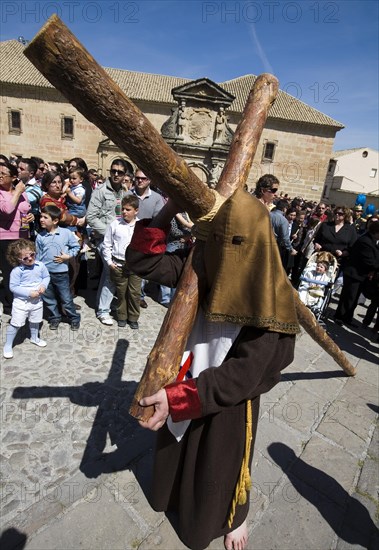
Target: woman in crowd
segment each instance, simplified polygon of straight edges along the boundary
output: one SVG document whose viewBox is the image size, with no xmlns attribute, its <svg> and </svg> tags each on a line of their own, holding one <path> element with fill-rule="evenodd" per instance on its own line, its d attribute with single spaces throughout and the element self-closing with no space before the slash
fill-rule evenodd
<svg viewBox="0 0 379 550">
<path fill-rule="evenodd" d="M 25 192 L 25 184 L 17 179 L 18 172 L 16 167 L 5 160 L 0 166 L 0 268 L 3 276 L 4 296 L 4 310 L 6 313 L 10 312 L 13 297 L 9 287 L 9 283 L 10 273 L 13 269 L 6 257 L 7 248 L 10 243 L 20 238 L 29 239 L 29 223 L 34 220 L 34 216 L 30 212 L 30 205 Z"/>
<path fill-rule="evenodd" d="M 77 216 L 69 214 L 65 201 L 65 196 L 62 192 L 64 183 L 62 175 L 53 171 L 48 171 L 43 176 L 41 184 L 42 188 L 45 193 L 40 200 L 40 209 L 49 204 L 53 204 L 61 210 L 61 216 L 60 225 L 65 226 L 82 226 L 85 222 L 85 218 L 78 218 Z"/>
<path fill-rule="evenodd" d="M 315 239 L 315 251 L 323 250 L 331 253 L 336 256 L 341 267 L 343 269 L 345 259 L 348 255 L 348 250 L 355 242 L 357 238 L 356 230 L 354 226 L 351 222 L 351 213 L 349 208 L 339 206 L 334 209 L 334 221 L 327 222 L 329 221 L 322 222 L 317 232 Z"/>
</svg>

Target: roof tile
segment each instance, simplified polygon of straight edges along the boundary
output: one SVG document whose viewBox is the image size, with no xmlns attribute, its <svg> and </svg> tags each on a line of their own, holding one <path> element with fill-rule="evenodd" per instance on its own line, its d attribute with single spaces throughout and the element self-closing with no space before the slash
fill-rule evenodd
<svg viewBox="0 0 379 550">
<path fill-rule="evenodd" d="M 105 68 L 106 71 L 131 100 L 170 104 L 175 104 L 171 93 L 171 89 L 191 81 L 190 79 L 110 68 Z M 53 88 L 48 81 L 23 54 L 24 45 L 15 40 L 0 42 L 0 73 L 1 81 L 14 84 Z M 283 91 L 279 91 L 278 96 L 270 112 L 269 117 L 279 119 L 334 127 L 339 129 L 345 127 L 340 123 Z M 257 77 L 253 75 L 246 75 L 224 82 L 218 83 L 223 89 L 237 97 L 228 111 L 238 113 L 242 112 L 250 91 Z"/>
</svg>

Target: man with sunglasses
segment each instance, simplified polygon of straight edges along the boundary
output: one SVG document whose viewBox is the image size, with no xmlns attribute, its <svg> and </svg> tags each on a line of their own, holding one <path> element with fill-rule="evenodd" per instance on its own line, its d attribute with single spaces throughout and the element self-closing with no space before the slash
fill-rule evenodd
<svg viewBox="0 0 379 550">
<path fill-rule="evenodd" d="M 137 169 L 135 173 L 134 183 L 134 187 L 130 189 L 129 194 L 133 194 L 139 199 L 138 220 L 154 218 L 163 207 L 165 203 L 161 195 L 150 188 L 151 182 L 150 178 L 146 176 L 142 170 Z M 145 294 L 144 290 L 145 286 L 145 280 L 142 278 L 141 295 L 140 305 L 143 309 L 148 307 L 147 303 L 145 299 Z"/>
<path fill-rule="evenodd" d="M 314 219 L 319 219 L 321 222 L 328 221 L 327 208 L 326 204 L 321 202 L 317 206 L 313 214 L 311 214 L 311 218 Z"/>
<path fill-rule="evenodd" d="M 150 188 L 151 180 L 139 169 L 137 168 L 134 179 L 134 187 L 128 193 L 133 194 L 139 199 L 138 219 L 151 219 L 157 215 L 164 205 L 164 201 L 161 195 Z"/>
<path fill-rule="evenodd" d="M 275 207 L 274 200 L 278 191 L 279 187 L 279 181 L 277 177 L 272 174 L 265 174 L 258 179 L 254 193 L 254 194 L 266 207 L 270 211 Z"/>
<path fill-rule="evenodd" d="M 131 164 L 124 160 L 119 158 L 114 160 L 111 165 L 109 178 L 106 179 L 103 185 L 93 191 L 87 211 L 87 221 L 94 233 L 97 249 L 103 261 L 103 269 L 98 289 L 97 298 L 97 317 L 103 325 L 113 325 L 113 320 L 110 315 L 111 303 L 113 299 L 115 289 L 114 285 L 110 279 L 109 266 L 104 260 L 102 251 L 105 232 L 108 225 L 117 218 L 121 216 L 121 202 L 123 197 L 128 193 L 123 186 L 125 176 L 133 177 L 133 169 Z"/>
</svg>

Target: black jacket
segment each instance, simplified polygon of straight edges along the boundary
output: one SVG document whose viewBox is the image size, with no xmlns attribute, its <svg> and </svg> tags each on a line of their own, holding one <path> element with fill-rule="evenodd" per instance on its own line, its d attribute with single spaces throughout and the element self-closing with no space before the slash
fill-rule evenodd
<svg viewBox="0 0 379 550">
<path fill-rule="evenodd" d="M 366 233 L 357 240 L 350 250 L 350 254 L 345 266 L 344 273 L 350 277 L 359 281 L 363 281 L 369 273 L 379 271 L 379 248 L 373 235 L 369 233 Z"/>
<path fill-rule="evenodd" d="M 342 252 L 352 247 L 357 239 L 357 233 L 353 224 L 345 223 L 343 226 L 337 233 L 335 230 L 335 222 L 323 222 L 320 226 L 315 239 L 315 243 L 321 244 L 322 250 L 335 254 L 336 250 L 341 250 Z"/>
</svg>

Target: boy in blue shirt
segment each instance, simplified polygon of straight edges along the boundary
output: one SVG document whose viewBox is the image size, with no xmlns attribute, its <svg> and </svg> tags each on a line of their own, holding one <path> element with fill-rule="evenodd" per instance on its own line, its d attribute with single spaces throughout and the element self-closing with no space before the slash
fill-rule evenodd
<svg viewBox="0 0 379 550">
<path fill-rule="evenodd" d="M 57 330 L 61 320 L 61 314 L 59 309 L 59 305 L 63 308 L 70 320 L 71 330 L 78 330 L 80 326 L 80 315 L 77 313 L 70 290 L 70 285 L 68 267 L 68 260 L 72 257 L 76 256 L 79 251 L 79 244 L 74 234 L 70 230 L 58 226 L 61 214 L 60 209 L 54 205 L 46 205 L 41 211 L 40 224 L 43 230 L 37 237 L 36 242 L 37 258 L 45 264 L 50 274 L 50 282 L 43 296 L 43 300 L 50 313 L 49 326 L 50 330 Z"/>
</svg>

